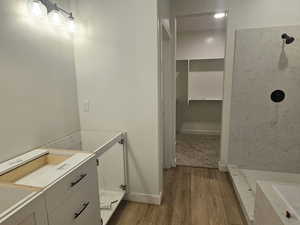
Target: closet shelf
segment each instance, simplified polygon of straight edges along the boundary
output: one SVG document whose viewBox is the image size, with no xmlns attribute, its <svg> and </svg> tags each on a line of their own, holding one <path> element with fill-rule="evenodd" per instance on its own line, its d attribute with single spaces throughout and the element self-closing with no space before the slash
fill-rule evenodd
<svg viewBox="0 0 300 225">
<path fill-rule="evenodd" d="M 215 98 L 201 98 L 199 99 L 189 99 L 189 102 L 194 101 L 223 101 L 223 99 Z"/>
<path fill-rule="evenodd" d="M 224 57 L 216 57 L 214 58 L 188 58 L 190 59 L 184 58 L 178 58 L 175 60 L 182 61 L 199 61 L 204 60 L 202 61 L 209 60 L 224 60 Z"/>
</svg>

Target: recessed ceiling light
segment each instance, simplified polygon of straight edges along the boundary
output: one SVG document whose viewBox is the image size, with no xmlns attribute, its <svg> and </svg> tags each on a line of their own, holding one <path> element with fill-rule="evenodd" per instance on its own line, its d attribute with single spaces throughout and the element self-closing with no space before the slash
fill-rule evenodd
<svg viewBox="0 0 300 225">
<path fill-rule="evenodd" d="M 218 13 L 214 14 L 214 18 L 217 19 L 221 19 L 225 17 L 226 15 L 226 13 L 224 12 L 220 12 L 222 13 Z"/>
</svg>

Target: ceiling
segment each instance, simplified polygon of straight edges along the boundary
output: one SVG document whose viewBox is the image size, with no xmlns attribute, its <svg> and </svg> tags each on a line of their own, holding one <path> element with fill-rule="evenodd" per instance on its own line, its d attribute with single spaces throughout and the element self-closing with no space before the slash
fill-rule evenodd
<svg viewBox="0 0 300 225">
<path fill-rule="evenodd" d="M 210 30 L 221 29 L 225 29 L 226 25 L 226 17 L 222 19 L 216 19 L 214 18 L 214 14 L 205 14 L 201 15 L 197 15 L 181 17 L 177 18 L 177 32 L 182 32 L 201 31 Z"/>
</svg>

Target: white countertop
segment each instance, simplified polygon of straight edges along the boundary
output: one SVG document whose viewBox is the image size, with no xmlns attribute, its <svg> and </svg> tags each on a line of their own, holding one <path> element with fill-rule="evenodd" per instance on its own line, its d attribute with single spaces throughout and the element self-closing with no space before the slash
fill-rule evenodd
<svg viewBox="0 0 300 225">
<path fill-rule="evenodd" d="M 1 185 L 0 183 L 0 219 L 6 215 L 9 212 L 15 208 L 19 205 L 28 200 L 36 194 L 37 192 L 30 190 L 22 189 L 8 185 Z"/>
<path fill-rule="evenodd" d="M 89 153 L 69 151 L 51 149 L 47 150 L 39 149 L 22 155 L 8 161 L 4 162 L 0 166 L 3 170 L 0 175 L 4 175 L 9 172 L 14 170 L 25 164 L 30 162 L 30 161 L 38 159 L 38 157 L 44 155 L 45 152 L 64 155 L 70 155 L 70 157 L 65 160 L 61 163 L 56 165 L 46 165 L 30 173 L 14 182 L 0 182 L 0 219 L 4 218 L 4 217 L 17 208 L 21 205 L 31 201 L 36 196 L 44 191 L 67 173 L 76 167 L 95 155 Z M 42 152 L 43 154 L 39 154 Z"/>
</svg>

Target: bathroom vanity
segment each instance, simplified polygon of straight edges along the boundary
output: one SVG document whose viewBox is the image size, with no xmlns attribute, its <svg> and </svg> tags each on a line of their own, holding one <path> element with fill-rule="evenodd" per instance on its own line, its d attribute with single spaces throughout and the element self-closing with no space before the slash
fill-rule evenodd
<svg viewBox="0 0 300 225">
<path fill-rule="evenodd" d="M 45 225 L 87 224 L 96 225 L 100 224 L 99 203 L 98 193 L 96 163 L 95 156 L 91 154 L 72 151 L 38 149 L 1 164 L 2 169 L 0 173 L 1 195 L 1 224 L 6 225 L 21 224 L 28 225 L 32 224 Z M 6 198 L 3 205 L 2 200 L 5 197 Z"/>
<path fill-rule="evenodd" d="M 106 225 L 109 220 L 126 194 L 128 189 L 127 180 L 127 151 L 126 144 L 127 140 L 126 133 L 120 132 L 106 131 L 81 130 L 48 145 L 47 147 L 51 149 L 56 148 L 68 150 L 76 149 L 77 151 L 95 155 L 97 166 L 98 185 L 100 198 L 100 211 L 103 225 Z"/>
<path fill-rule="evenodd" d="M 96 132 L 81 132 L 79 136 L 78 134 L 66 137 L 54 143 L 49 144 L 43 148 L 32 151 L 0 164 L 0 225 L 7 225 L 93 225 L 106 224 L 125 195 L 127 187 L 125 168 L 125 153 L 126 149 L 125 144 L 125 135 L 122 133 L 109 134 Z M 77 143 L 77 148 L 74 144 L 73 141 Z"/>
</svg>

